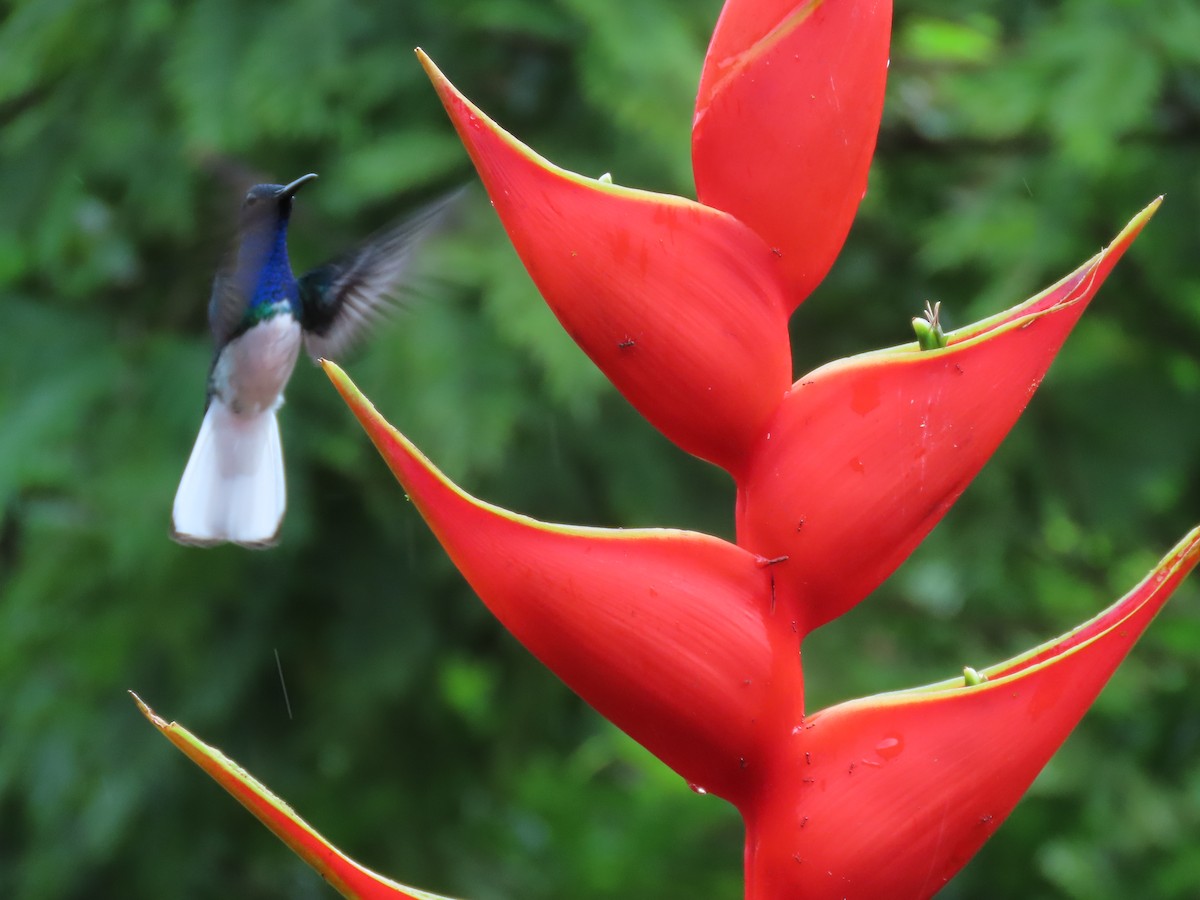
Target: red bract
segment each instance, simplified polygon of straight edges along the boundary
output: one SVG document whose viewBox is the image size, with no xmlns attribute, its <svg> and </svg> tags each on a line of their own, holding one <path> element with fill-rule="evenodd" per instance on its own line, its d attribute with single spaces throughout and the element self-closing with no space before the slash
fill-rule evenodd
<svg viewBox="0 0 1200 900">
<path fill-rule="evenodd" d="M 976 475 L 1024 410 L 1057 351 L 1106 276 L 1158 206 L 1158 200 L 1133 220 L 1111 245 L 1079 269 L 1042 294 L 998 316 L 950 335 L 946 349 L 921 352 L 913 345 L 837 361 L 804 376 L 791 388 L 738 483 L 738 542 L 764 556 L 784 559 L 775 569 L 778 598 L 805 633 L 849 610 L 883 581 L 917 546 Z"/>
<path fill-rule="evenodd" d="M 746 820 L 746 897 L 763 900 L 809 897 L 927 897 L 953 876 L 1001 822 L 1086 709 L 1135 640 L 1200 556 L 1200 529 L 1191 534 L 1124 600 L 1064 637 L 974 677 L 853 702 L 805 717 L 799 644 L 809 632 L 857 604 L 910 553 L 956 499 L 1016 421 L 1070 331 L 1106 277 L 1158 206 L 1151 203 L 1103 252 L 1036 298 L 953 334 L 939 350 L 906 345 L 828 364 L 792 384 L 787 316 L 830 267 L 861 197 L 878 124 L 887 60 L 891 3 L 874 0 L 729 0 L 705 61 L 692 137 L 699 202 L 624 188 L 565 172 L 518 143 L 457 92 L 425 56 L 421 57 L 526 268 L 567 331 L 646 418 L 679 446 L 729 470 L 737 482 L 737 544 L 678 530 L 621 531 L 548 525 L 476 501 L 446 479 L 405 437 L 386 423 L 335 365 L 326 370 L 446 550 L 480 597 L 513 634 L 576 692 L 693 784 L 731 800 Z M 223 768 L 156 719 L 156 724 L 315 865 L 328 873 L 329 847 L 314 833 L 272 813 Z"/>
<path fill-rule="evenodd" d="M 334 364 L 324 363 L 332 379 L 457 566 L 492 611 L 525 646 L 587 701 L 692 782 L 729 799 L 743 795 L 747 761 L 759 755 L 759 723 L 767 722 L 778 702 L 799 709 L 803 699 L 800 669 L 794 664 L 799 637 L 774 634 L 766 627 L 770 612 L 770 571 L 745 550 L 706 535 L 670 530 L 611 530 L 548 525 L 480 503 L 450 483 L 406 438 L 388 425 Z M 774 637 L 785 639 L 786 647 L 771 647 Z"/>
<path fill-rule="evenodd" d="M 1069 734 L 1134 643 L 1189 571 L 1200 561 L 1200 527 L 1188 535 L 1141 584 L 1107 610 L 1075 630 L 1028 653 L 982 671 L 988 680 L 973 687 L 960 678 L 926 687 L 844 703 L 808 717 L 787 742 L 780 742 L 762 791 L 742 809 L 747 827 L 747 898 L 925 898 L 937 891 L 964 865 L 1007 816 L 1031 782 Z"/>
<path fill-rule="evenodd" d="M 494 205 L 530 275 L 569 334 L 631 402 L 670 439 L 691 453 L 735 471 L 789 386 L 791 371 L 786 292 L 777 270 L 778 260 L 760 238 L 738 220 L 692 201 L 605 184 L 554 167 L 504 132 L 453 88 L 425 55 L 419 55 L 478 169 Z"/>
<path fill-rule="evenodd" d="M 699 201 L 734 215 L 755 230 L 778 255 L 789 290 L 789 311 L 801 303 L 829 270 L 844 241 L 866 186 L 883 104 L 892 9 L 890 0 L 764 0 L 727 3 L 717 24 L 701 75 L 692 136 L 693 165 Z"/>
<path fill-rule="evenodd" d="M 262 784 L 218 750 L 202 742 L 186 729 L 174 722 L 168 723 L 153 712 L 137 695 L 133 694 L 138 707 L 150 722 L 173 744 L 215 780 L 336 889 L 345 896 L 362 900 L 450 900 L 443 897 L 398 884 L 365 868 L 347 857 L 331 845 Z"/>
</svg>

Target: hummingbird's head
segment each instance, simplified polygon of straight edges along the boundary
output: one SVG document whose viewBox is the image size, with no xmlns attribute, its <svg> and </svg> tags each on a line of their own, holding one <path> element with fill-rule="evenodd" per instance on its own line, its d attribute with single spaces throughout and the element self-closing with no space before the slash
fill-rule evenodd
<svg viewBox="0 0 1200 900">
<path fill-rule="evenodd" d="M 293 194 L 304 184 L 317 178 L 316 173 L 309 173 L 285 185 L 273 184 L 257 184 L 249 190 L 243 203 L 241 217 L 243 227 L 268 222 L 274 222 L 287 219 L 290 214 Z"/>
</svg>

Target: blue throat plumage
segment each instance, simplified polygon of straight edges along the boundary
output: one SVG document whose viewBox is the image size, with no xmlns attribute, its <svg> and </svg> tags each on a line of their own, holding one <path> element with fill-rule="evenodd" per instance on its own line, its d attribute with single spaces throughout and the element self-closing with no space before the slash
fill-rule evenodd
<svg viewBox="0 0 1200 900">
<path fill-rule="evenodd" d="M 257 278 L 253 281 L 246 311 L 246 327 L 285 312 L 299 317 L 299 288 L 291 270 L 287 247 L 287 230 L 288 220 L 285 214 L 275 225 L 265 242 L 260 235 L 246 236 L 243 246 L 243 251 L 249 250 L 249 262 L 257 271 Z M 246 246 L 253 243 L 260 246 Z"/>
</svg>

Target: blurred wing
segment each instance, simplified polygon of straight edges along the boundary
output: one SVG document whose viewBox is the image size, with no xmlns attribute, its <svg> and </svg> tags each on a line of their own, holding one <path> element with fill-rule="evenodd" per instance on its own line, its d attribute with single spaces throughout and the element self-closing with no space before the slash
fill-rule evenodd
<svg viewBox="0 0 1200 900">
<path fill-rule="evenodd" d="M 253 280 L 261 270 L 271 246 L 271 242 L 245 234 L 244 228 L 239 228 L 238 234 L 222 259 L 214 279 L 208 307 L 209 323 L 217 352 L 249 325 L 246 314 L 254 288 Z"/>
<path fill-rule="evenodd" d="M 228 271 L 221 271 L 215 276 L 208 308 L 208 318 L 215 345 L 218 350 L 226 344 L 236 333 L 242 323 L 247 305 L 244 292 L 237 287 L 235 275 Z"/>
<path fill-rule="evenodd" d="M 377 234 L 360 247 L 346 255 L 309 272 L 299 279 L 301 318 L 307 352 L 315 359 L 335 358 L 363 337 L 369 326 L 398 305 L 398 294 L 404 286 L 419 246 L 444 220 L 463 191 L 458 190 L 430 204 L 398 224 Z"/>
</svg>

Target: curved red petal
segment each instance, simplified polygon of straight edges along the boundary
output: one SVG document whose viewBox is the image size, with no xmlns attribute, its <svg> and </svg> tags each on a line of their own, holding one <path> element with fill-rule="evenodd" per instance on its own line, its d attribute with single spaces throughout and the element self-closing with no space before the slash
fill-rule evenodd
<svg viewBox="0 0 1200 900">
<path fill-rule="evenodd" d="M 166 738 L 216 781 L 342 895 L 353 900 L 450 900 L 443 897 L 398 884 L 356 863 L 334 847 L 272 792 L 219 750 L 201 741 L 186 729 L 174 722 L 167 722 L 157 715 L 135 694 L 131 693 L 141 712 Z"/>
<path fill-rule="evenodd" d="M 483 181 L 513 244 L 541 293 L 569 334 L 636 408 L 665 435 L 688 452 L 736 471 L 749 444 L 757 437 L 791 382 L 791 361 L 783 287 L 776 272 L 776 258 L 753 232 L 726 214 L 680 198 L 627 189 L 569 173 L 548 163 L 504 132 L 453 88 L 425 56 L 422 60 Z"/>
<path fill-rule="evenodd" d="M 1157 201 L 1136 217 L 1112 244 L 1070 276 L 1025 304 L 951 335 L 946 349 L 919 352 L 913 345 L 834 362 L 801 379 L 788 394 L 738 485 L 738 544 L 764 557 L 787 559 L 774 567 L 780 599 L 808 632 L 859 603 L 909 555 L 963 491 L 1020 416 L 1067 335 L 1110 270 L 1157 207 Z"/>
<path fill-rule="evenodd" d="M 325 363 L 328 374 L 460 571 L 490 609 L 518 640 L 584 699 L 692 783 L 726 798 L 738 797 L 751 776 L 749 761 L 761 759 L 758 730 L 779 703 L 798 710 L 803 703 L 796 632 L 770 636 L 765 618 L 770 615 L 770 571 L 745 550 L 707 535 L 662 529 L 616 530 L 549 525 L 478 502 L 451 483 L 402 435 L 385 422 L 336 365 Z M 790 646 L 780 653 L 771 641 L 790 640 Z"/>
<path fill-rule="evenodd" d="M 1096 697 L 1128 651 L 1189 571 L 1200 561 L 1200 527 L 1187 536 L 1144 581 L 1112 607 L 1078 629 L 1027 654 L 986 670 L 988 681 L 969 688 L 961 678 L 924 688 L 845 703 L 811 716 L 796 731 L 771 770 L 777 777 L 742 810 L 747 823 L 747 899 L 770 900 L 789 898 L 925 898 L 936 892 L 968 861 L 1005 818 Z"/>
<path fill-rule="evenodd" d="M 706 58 L 698 94 L 692 142 L 694 173 L 700 202 L 728 212 L 750 226 L 777 252 L 788 283 L 791 309 L 804 300 L 829 270 L 844 241 L 864 193 L 882 111 L 887 70 L 892 6 L 888 0 L 732 0 L 723 9 Z"/>
</svg>

